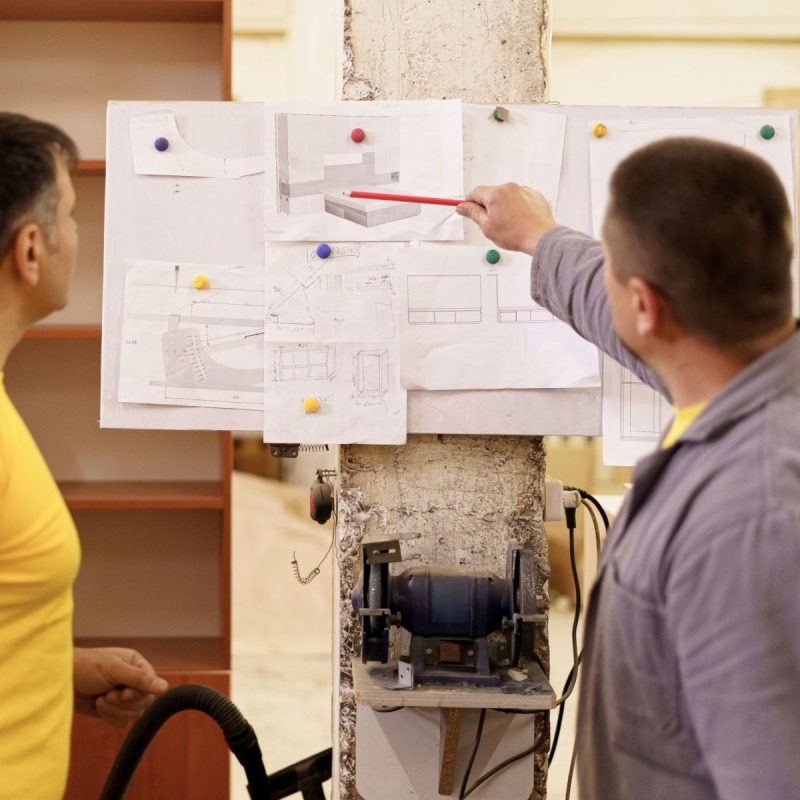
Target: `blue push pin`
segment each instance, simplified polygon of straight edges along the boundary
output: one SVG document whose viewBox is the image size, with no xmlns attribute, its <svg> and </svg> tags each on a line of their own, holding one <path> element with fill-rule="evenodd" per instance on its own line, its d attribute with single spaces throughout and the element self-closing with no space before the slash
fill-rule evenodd
<svg viewBox="0 0 800 800">
<path fill-rule="evenodd" d="M 154 146 L 157 151 L 162 152 L 166 151 L 169 147 L 169 140 L 164 137 L 157 137 L 154 142 Z"/>
<path fill-rule="evenodd" d="M 320 243 L 316 248 L 316 253 L 319 258 L 323 259 L 327 259 L 332 253 L 332 248 L 326 243 Z"/>
</svg>

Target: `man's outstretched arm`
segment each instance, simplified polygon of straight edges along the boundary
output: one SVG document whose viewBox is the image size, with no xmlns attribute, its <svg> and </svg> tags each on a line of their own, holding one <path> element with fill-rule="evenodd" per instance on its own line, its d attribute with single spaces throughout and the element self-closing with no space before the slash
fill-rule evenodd
<svg viewBox="0 0 800 800">
<path fill-rule="evenodd" d="M 601 350 L 630 369 L 648 384 L 663 393 L 664 387 L 660 380 L 624 346 L 615 331 L 605 290 L 603 274 L 605 257 L 601 243 L 585 234 L 558 225 L 543 195 L 527 187 L 509 183 L 498 186 L 478 186 L 468 194 L 465 202 L 457 207 L 458 213 L 474 221 L 486 236 L 501 248 L 526 253 L 532 257 L 531 284 L 531 297 Z"/>
</svg>

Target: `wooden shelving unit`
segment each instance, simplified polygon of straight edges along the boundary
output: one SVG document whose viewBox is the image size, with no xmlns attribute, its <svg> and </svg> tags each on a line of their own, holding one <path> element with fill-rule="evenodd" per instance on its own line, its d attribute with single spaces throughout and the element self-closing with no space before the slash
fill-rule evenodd
<svg viewBox="0 0 800 800">
<path fill-rule="evenodd" d="M 231 0 L 0 0 L 0 36 L 5 43 L 0 60 L 0 94 L 5 108 L 59 124 L 76 139 L 82 159 L 74 171 L 80 239 L 79 260 L 68 307 L 30 330 L 10 359 L 5 372 L 9 393 L 28 423 L 61 488 L 81 535 L 82 568 L 75 590 L 75 631 L 77 645 L 133 647 L 141 651 L 172 684 L 188 682 L 210 685 L 226 693 L 230 691 L 230 510 L 231 434 L 224 432 L 99 430 L 101 315 L 105 173 L 105 110 L 108 100 L 228 100 L 231 96 Z M 129 800 L 225 800 L 228 796 L 228 749 L 215 724 L 194 712 L 171 719 L 147 752 L 125 797 Z M 75 717 L 67 800 L 97 797 L 125 734 L 97 720 Z"/>
</svg>

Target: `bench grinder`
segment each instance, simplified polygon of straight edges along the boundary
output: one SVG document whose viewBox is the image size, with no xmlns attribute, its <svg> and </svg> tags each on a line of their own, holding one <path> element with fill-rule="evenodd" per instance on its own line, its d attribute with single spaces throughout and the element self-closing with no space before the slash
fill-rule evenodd
<svg viewBox="0 0 800 800">
<path fill-rule="evenodd" d="M 415 683 L 463 683 L 488 686 L 499 685 L 503 668 L 512 667 L 528 675 L 535 653 L 537 626 L 545 622 L 545 615 L 539 610 L 533 549 L 514 540 L 508 543 L 505 579 L 485 568 L 464 566 L 442 567 L 412 567 L 395 576 L 389 573 L 389 563 L 401 561 L 399 540 L 365 543 L 362 548 L 361 574 L 352 594 L 353 607 L 359 615 L 362 627 L 361 650 L 362 662 L 377 661 L 385 663 L 389 660 L 391 626 L 402 627 L 411 634 L 410 657 Z"/>
</svg>

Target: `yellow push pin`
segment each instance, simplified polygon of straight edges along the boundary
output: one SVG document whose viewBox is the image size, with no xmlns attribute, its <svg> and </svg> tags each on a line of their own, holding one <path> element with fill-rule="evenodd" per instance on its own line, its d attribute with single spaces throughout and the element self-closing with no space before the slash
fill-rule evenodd
<svg viewBox="0 0 800 800">
<path fill-rule="evenodd" d="M 593 135 L 598 139 L 603 138 L 607 135 L 608 131 L 606 125 L 602 123 L 598 123 L 593 126 L 592 131 Z"/>
<path fill-rule="evenodd" d="M 320 408 L 320 404 L 318 398 L 310 396 L 303 399 L 303 408 L 306 414 L 313 414 L 317 412 Z"/>
<path fill-rule="evenodd" d="M 209 280 L 207 276 L 203 274 L 196 274 L 193 279 L 193 287 L 199 290 L 207 289 L 209 286 Z"/>
</svg>

